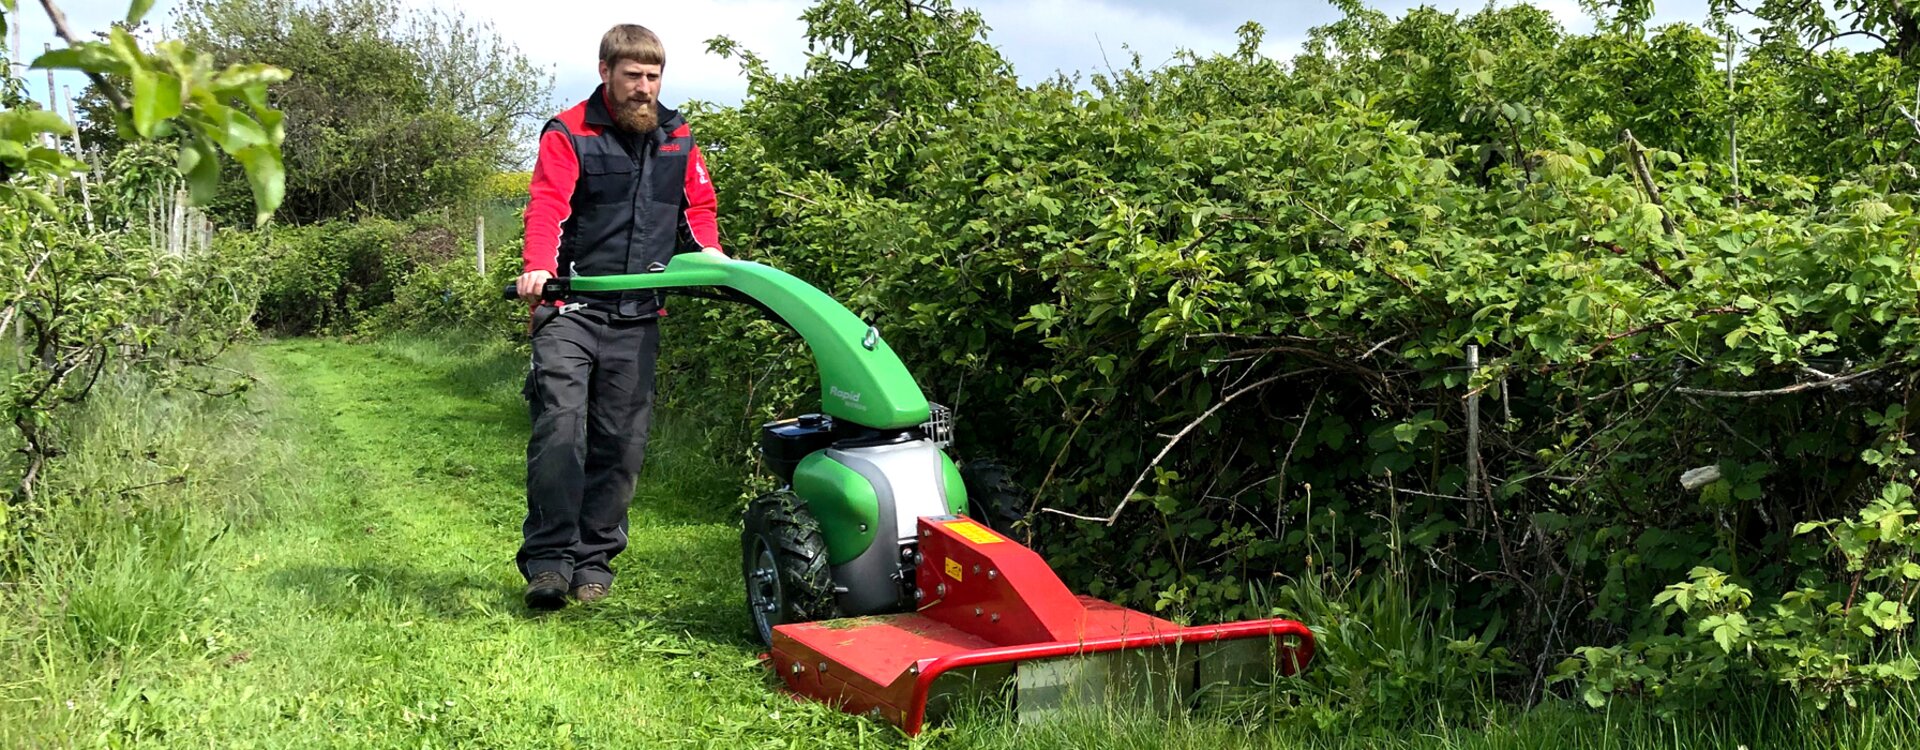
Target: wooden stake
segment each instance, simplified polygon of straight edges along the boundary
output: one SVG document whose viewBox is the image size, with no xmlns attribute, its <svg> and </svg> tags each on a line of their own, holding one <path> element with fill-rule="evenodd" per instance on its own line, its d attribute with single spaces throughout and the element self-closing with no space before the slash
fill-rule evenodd
<svg viewBox="0 0 1920 750">
<path fill-rule="evenodd" d="M 1734 58 L 1736 50 L 1734 32 L 1729 27 L 1727 41 L 1727 74 L 1729 110 L 1729 156 L 1731 167 L 1733 193 L 1738 197 L 1740 190 L 1739 156 L 1737 137 L 1737 106 L 1732 106 L 1735 93 Z"/>
<path fill-rule="evenodd" d="M 46 70 L 47 78 L 47 112 L 58 113 L 56 93 L 54 70 L 50 68 Z M 50 148 L 58 148 L 57 138 L 50 133 L 43 133 L 42 137 L 45 145 Z M 51 52 L 51 43 L 43 45 L 45 52 Z M 61 184 L 56 179 L 56 185 Z"/>
<path fill-rule="evenodd" d="M 72 135 L 72 142 L 76 158 L 85 159 L 85 151 L 80 137 L 74 110 L 71 89 L 68 87 L 63 90 L 66 95 L 65 104 L 67 119 L 74 127 Z M 83 171 L 78 178 L 86 224 L 90 232 L 95 230 L 94 216 L 91 208 L 90 193 L 87 175 Z"/>
<path fill-rule="evenodd" d="M 180 189 L 175 191 L 174 205 L 170 222 L 168 247 L 170 254 L 177 256 L 183 255 L 186 235 L 185 228 L 186 211 L 188 202 L 186 190 Z"/>
<path fill-rule="evenodd" d="M 1481 468 L 1479 444 L 1479 389 L 1472 387 L 1472 375 L 1476 373 L 1479 367 L 1479 350 L 1477 345 L 1468 345 L 1466 349 L 1467 365 L 1470 377 L 1468 382 L 1470 389 L 1467 399 L 1468 453 L 1468 495 L 1474 497 L 1480 496 L 1481 482 Z"/>
<path fill-rule="evenodd" d="M 11 42 L 8 48 L 9 63 L 15 68 L 24 71 L 27 63 L 19 58 L 23 53 L 20 27 L 17 22 L 10 25 Z"/>
<path fill-rule="evenodd" d="M 485 245 L 485 217 L 483 213 L 476 217 L 476 264 L 479 275 L 485 277 L 487 273 L 486 268 Z"/>
</svg>

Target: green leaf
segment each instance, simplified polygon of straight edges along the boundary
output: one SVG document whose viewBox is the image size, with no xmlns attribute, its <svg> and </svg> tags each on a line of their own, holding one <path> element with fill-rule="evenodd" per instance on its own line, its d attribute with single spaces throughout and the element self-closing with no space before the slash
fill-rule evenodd
<svg viewBox="0 0 1920 750">
<path fill-rule="evenodd" d="M 121 63 L 131 68 L 140 66 L 145 56 L 141 51 L 136 41 L 124 28 L 115 26 L 109 33 L 108 47 Z"/>
<path fill-rule="evenodd" d="M 236 65 L 230 66 L 215 76 L 209 83 L 209 87 L 217 90 L 238 89 L 256 89 L 263 93 L 263 86 L 279 83 L 288 79 L 292 75 L 284 69 L 265 64 Z M 247 99 L 258 106 L 264 106 L 263 98 L 258 102 L 248 91 Z"/>
<path fill-rule="evenodd" d="M 126 76 L 128 64 L 117 56 L 107 45 L 96 42 L 86 42 L 68 47 L 50 50 L 35 58 L 30 67 L 37 69 L 69 69 Z"/>
<path fill-rule="evenodd" d="M 170 74 L 153 72 L 137 66 L 131 72 L 133 83 L 133 118 L 136 131 L 144 137 L 150 138 L 154 137 L 160 123 L 180 115 L 182 111 L 181 86 L 179 79 Z"/>
<path fill-rule="evenodd" d="M 149 11 L 154 3 L 154 0 L 132 0 L 126 19 L 127 26 L 134 26 L 138 25 Z"/>
<path fill-rule="evenodd" d="M 20 141 L 9 139 L 0 139 L 0 164 L 17 170 L 25 164 L 27 153 L 26 149 Z"/>
<path fill-rule="evenodd" d="M 66 136 L 73 132 L 73 127 L 51 111 L 32 109 L 15 109 L 0 112 L 0 138 L 11 141 L 24 142 L 32 139 L 33 135 L 40 133 L 50 133 L 60 136 Z"/>
<path fill-rule="evenodd" d="M 231 154 L 251 146 L 268 145 L 272 143 L 270 136 L 259 123 L 243 114 L 222 106 L 225 116 L 225 127 L 222 133 L 221 145 Z"/>
<path fill-rule="evenodd" d="M 259 145 L 244 149 L 235 155 L 246 172 L 254 197 L 256 208 L 256 224 L 265 224 L 284 199 L 285 179 L 283 163 L 277 148 L 269 145 Z"/>
<path fill-rule="evenodd" d="M 44 213 L 50 216 L 57 217 L 63 216 L 65 212 L 60 209 L 50 197 L 38 190 L 27 188 L 15 188 L 20 194 L 24 196 Z"/>
<path fill-rule="evenodd" d="M 177 166 L 181 174 L 186 178 L 192 199 L 197 204 L 204 205 L 215 197 L 219 180 L 219 165 L 213 145 L 203 137 L 193 140 L 181 149 Z"/>
<path fill-rule="evenodd" d="M 84 163 L 68 156 L 56 148 L 40 147 L 27 148 L 27 169 L 49 173 L 59 173 L 72 174 L 85 168 Z"/>
</svg>

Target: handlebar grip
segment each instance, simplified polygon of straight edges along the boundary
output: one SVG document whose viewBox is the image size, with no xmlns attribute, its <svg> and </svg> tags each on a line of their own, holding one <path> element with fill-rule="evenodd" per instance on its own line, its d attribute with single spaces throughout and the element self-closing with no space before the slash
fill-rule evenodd
<svg viewBox="0 0 1920 750">
<path fill-rule="evenodd" d="M 566 296 L 570 287 L 570 279 L 566 277 L 553 277 L 546 280 L 542 292 L 542 299 L 550 301 L 560 300 Z M 519 298 L 517 283 L 509 283 L 503 289 L 503 299 L 512 300 Z"/>
</svg>

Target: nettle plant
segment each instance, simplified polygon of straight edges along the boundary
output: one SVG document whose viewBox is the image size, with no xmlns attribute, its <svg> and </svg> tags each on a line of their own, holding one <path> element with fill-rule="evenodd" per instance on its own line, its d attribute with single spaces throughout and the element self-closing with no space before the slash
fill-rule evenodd
<svg viewBox="0 0 1920 750">
<path fill-rule="evenodd" d="M 0 411 L 15 458 L 3 466 L 10 486 L 0 507 L 0 528 L 17 528 L 36 509 L 35 487 L 58 454 L 62 408 L 84 401 L 105 373 L 142 370 L 163 384 L 225 394 L 236 390 L 210 362 L 247 329 L 252 284 L 244 282 L 247 265 L 220 259 L 179 257 L 153 245 L 133 211 L 114 208 L 144 204 L 167 181 L 153 178 L 155 156 L 176 152 L 175 167 L 196 200 L 210 200 L 218 180 L 221 151 L 240 163 L 252 185 L 258 220 L 265 221 L 280 201 L 284 180 L 280 161 L 281 115 L 267 103 L 267 86 L 287 78 L 287 72 L 266 65 L 215 66 L 212 60 L 174 41 L 145 46 L 128 29 L 137 28 L 152 0 L 134 0 L 125 21 L 94 42 L 75 39 L 56 5 L 43 3 L 67 47 L 41 55 L 32 66 L 84 71 L 114 104 L 117 124 L 127 135 L 156 142 L 133 155 L 110 155 L 107 161 L 130 169 L 99 176 L 102 201 L 95 228 L 84 222 L 77 187 L 85 165 L 48 142 L 71 135 L 73 125 L 25 100 L 9 66 L 5 75 L 5 111 L 0 112 L 0 288 L 0 331 L 14 331 L 10 373 L 0 385 Z M 0 0 L 0 35 L 17 12 L 16 0 Z"/>
</svg>

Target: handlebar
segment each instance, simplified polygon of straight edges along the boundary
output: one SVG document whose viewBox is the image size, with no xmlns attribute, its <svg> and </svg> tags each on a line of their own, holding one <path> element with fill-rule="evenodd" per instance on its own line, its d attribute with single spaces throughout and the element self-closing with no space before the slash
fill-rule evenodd
<svg viewBox="0 0 1920 750">
<path fill-rule="evenodd" d="M 542 292 L 542 299 L 548 301 L 557 301 L 565 298 L 570 290 L 571 279 L 567 277 L 552 277 L 545 281 Z M 503 299 L 512 300 L 519 298 L 517 283 L 509 283 L 503 289 Z"/>
</svg>

